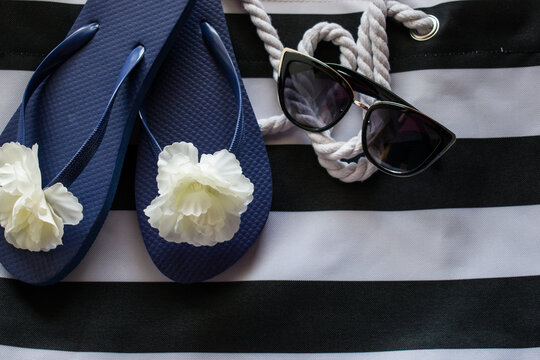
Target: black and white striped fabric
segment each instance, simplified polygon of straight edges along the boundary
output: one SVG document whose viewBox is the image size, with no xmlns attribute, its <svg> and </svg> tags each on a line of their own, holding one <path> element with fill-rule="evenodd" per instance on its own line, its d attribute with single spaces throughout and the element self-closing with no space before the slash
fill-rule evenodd
<svg viewBox="0 0 540 360">
<path fill-rule="evenodd" d="M 457 144 L 436 166 L 416 177 L 401 180 L 377 173 L 364 183 L 344 184 L 332 178 L 320 166 L 305 134 L 295 129 L 266 139 L 274 180 L 274 198 L 269 220 L 258 242 L 236 265 L 210 282 L 186 286 L 172 283 L 156 270 L 145 250 L 134 211 L 133 184 L 136 144 L 130 148 L 113 208 L 97 240 L 80 265 L 61 283 L 44 289 L 21 284 L 0 268 L 0 359 L 217 359 L 345 359 L 394 360 L 500 359 L 527 360 L 540 359 L 540 26 L 540 1 L 486 0 L 480 1 L 406 0 L 402 1 L 438 17 L 442 26 L 437 37 L 425 42 L 415 42 L 401 24 L 389 19 L 388 27 L 393 91 L 457 133 Z M 4 126 L 18 105 L 32 70 L 52 47 L 63 38 L 84 2 L 0 1 L 0 127 Z M 257 116 L 264 117 L 280 113 L 267 54 L 239 0 L 225 0 L 227 19 L 244 81 Z M 368 2 L 360 0 L 269 0 L 264 3 L 285 45 L 294 48 L 306 30 L 319 21 L 337 22 L 355 34 L 361 14 Z M 349 139 L 361 124 L 359 113 L 350 113 L 335 131 L 336 138 Z M 337 61 L 338 50 L 330 44 L 320 44 L 315 55 L 324 60 Z"/>
</svg>

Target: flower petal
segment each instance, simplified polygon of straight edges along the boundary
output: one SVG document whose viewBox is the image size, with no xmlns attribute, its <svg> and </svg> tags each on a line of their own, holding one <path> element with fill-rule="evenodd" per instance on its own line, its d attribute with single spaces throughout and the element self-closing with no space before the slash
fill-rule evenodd
<svg viewBox="0 0 540 360">
<path fill-rule="evenodd" d="M 163 238 L 169 241 L 180 243 L 185 243 L 196 246 L 200 246 L 199 240 L 202 235 L 198 232 L 196 224 L 192 221 L 190 217 L 184 217 L 178 220 L 174 229 L 174 233 L 169 234 L 169 238 Z"/>
<path fill-rule="evenodd" d="M 12 211 L 15 203 L 19 198 L 19 196 L 10 194 L 11 193 L 1 190 L 0 191 L 0 225 L 5 228 L 8 224 L 8 223 L 11 218 Z"/>
<path fill-rule="evenodd" d="M 254 192 L 253 183 L 245 176 L 243 174 L 241 166 L 235 155 L 224 149 L 211 155 L 206 154 L 201 156 L 200 166 L 204 174 L 212 174 L 215 180 L 214 186 L 218 188 L 223 192 L 240 196 L 248 196 Z"/>
<path fill-rule="evenodd" d="M 161 166 L 160 161 L 165 166 L 172 161 L 179 162 L 174 165 L 179 165 L 184 162 L 189 162 L 195 165 L 198 161 L 198 151 L 196 147 L 191 143 L 181 142 L 176 142 L 163 148 L 162 152 L 159 155 L 158 166 Z"/>
<path fill-rule="evenodd" d="M 67 190 L 67 188 L 60 183 L 57 183 L 44 190 L 44 196 L 56 215 L 62 219 L 64 224 L 71 225 L 77 225 L 83 218 L 83 206 L 78 201 L 77 197 Z"/>
<path fill-rule="evenodd" d="M 61 218 L 54 214 L 52 210 L 46 202 L 43 192 L 41 191 L 30 196 L 21 196 L 15 203 L 13 207 L 12 216 L 7 225 L 4 232 L 6 241 L 17 248 L 33 251 L 48 251 L 62 244 L 63 228 L 63 223 Z"/>
<path fill-rule="evenodd" d="M 207 211 L 213 204 L 214 200 L 214 196 L 208 192 L 204 185 L 194 182 L 175 191 L 174 196 L 176 201 L 178 202 L 176 208 L 183 216 L 199 216 Z"/>
<path fill-rule="evenodd" d="M 210 208 L 204 213 L 197 216 L 192 216 L 190 217 L 196 224 L 200 232 L 209 236 L 217 229 L 221 228 L 225 221 L 227 214 L 221 203 L 222 203 L 223 199 L 216 199 L 213 203 L 211 208 Z M 209 230 L 210 228 L 212 231 L 211 233 Z"/>
<path fill-rule="evenodd" d="M 213 155 L 207 154 L 203 154 L 200 161 L 201 167 L 205 167 L 206 171 L 210 171 L 214 173 L 220 177 L 224 179 L 233 180 L 242 174 L 242 170 L 239 162 L 234 154 L 224 149 L 214 153 Z"/>
<path fill-rule="evenodd" d="M 18 143 L 11 142 L 3 144 L 0 148 L 0 188 L 13 194 L 21 195 L 29 192 L 33 192 L 35 188 L 41 188 L 41 173 L 39 168 L 38 155 L 38 147 L 36 143 L 31 149 Z"/>
<path fill-rule="evenodd" d="M 166 146 L 159 155 L 158 164 L 158 174 L 156 179 L 158 186 L 159 194 L 163 194 L 173 189 L 178 181 L 197 170 L 195 169 L 198 159 L 198 150 L 191 144 L 182 142 Z"/>
<path fill-rule="evenodd" d="M 240 215 L 232 215 L 227 217 L 223 227 L 220 232 L 221 237 L 214 239 L 219 243 L 231 240 L 238 231 L 240 226 L 241 220 Z"/>
</svg>

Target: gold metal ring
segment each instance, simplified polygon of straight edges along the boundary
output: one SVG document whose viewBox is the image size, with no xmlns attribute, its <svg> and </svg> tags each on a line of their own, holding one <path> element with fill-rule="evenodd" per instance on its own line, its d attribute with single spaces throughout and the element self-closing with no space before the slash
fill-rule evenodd
<svg viewBox="0 0 540 360">
<path fill-rule="evenodd" d="M 440 25 L 439 21 L 436 17 L 432 15 L 428 15 L 428 18 L 432 21 L 433 25 L 431 29 L 427 34 L 421 35 L 416 31 L 418 30 L 412 29 L 410 30 L 410 34 L 413 39 L 419 41 L 425 41 L 432 38 L 434 36 L 435 36 L 439 29 Z"/>
</svg>

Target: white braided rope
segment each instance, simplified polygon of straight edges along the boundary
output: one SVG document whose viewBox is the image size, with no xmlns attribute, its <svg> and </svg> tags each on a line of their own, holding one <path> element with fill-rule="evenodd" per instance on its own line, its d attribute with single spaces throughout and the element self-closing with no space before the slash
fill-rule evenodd
<svg viewBox="0 0 540 360">
<path fill-rule="evenodd" d="M 312 56 L 320 40 L 329 41 L 340 47 L 340 60 L 341 64 L 359 72 L 390 89 L 390 71 L 388 42 L 386 31 L 386 16 L 391 16 L 409 28 L 415 30 L 421 35 L 430 32 L 432 24 L 426 14 L 394 0 L 370 0 L 368 7 L 362 16 L 358 30 L 358 39 L 356 43 L 350 33 L 339 25 L 334 23 L 321 22 L 306 31 L 298 46 L 299 51 Z M 356 162 L 341 160 L 354 158 L 363 152 L 360 133 L 345 142 L 335 140 L 331 135 L 331 130 L 322 133 L 306 132 L 318 157 L 319 162 L 328 172 L 332 176 L 346 182 L 364 181 L 376 171 L 376 167 L 362 157 Z M 242 0 L 244 8 L 250 16 L 251 20 L 256 27 L 258 36 L 263 42 L 273 69 L 273 78 L 277 80 L 280 57 L 284 47 L 280 40 L 276 29 L 272 26 L 271 21 L 260 0 Z M 279 133 L 292 127 L 292 123 L 282 114 L 258 120 L 262 133 L 266 135 Z"/>
<path fill-rule="evenodd" d="M 432 28 L 433 24 L 429 19 L 425 13 L 421 11 L 413 9 L 407 5 L 401 3 L 401 2 L 393 0 L 387 0 L 386 4 L 388 10 L 387 15 L 394 18 L 408 28 L 417 31 L 419 35 L 424 35 L 430 32 Z"/>
<path fill-rule="evenodd" d="M 279 64 L 282 51 L 284 47 L 279 38 L 277 31 L 273 26 L 270 18 L 259 0 L 243 0 L 243 6 L 250 16 L 252 22 L 256 27 L 258 36 L 263 42 L 265 48 L 269 55 L 269 59 L 273 69 L 273 77 L 277 82 Z"/>
<path fill-rule="evenodd" d="M 356 63 L 357 51 L 354 40 L 351 34 L 341 26 L 338 24 L 325 22 L 321 22 L 307 30 L 298 45 L 298 51 L 305 53 L 311 56 L 313 55 L 318 44 L 322 41 L 329 41 L 340 48 L 340 60 L 341 64 L 350 68 L 356 68 Z"/>
<path fill-rule="evenodd" d="M 361 158 L 358 163 L 342 161 L 341 159 L 353 158 L 362 152 L 361 140 L 361 136 L 356 136 L 348 140 L 347 142 L 337 141 L 331 136 L 331 131 L 329 130 L 322 133 L 306 132 L 311 141 L 318 158 L 320 164 L 328 171 L 330 175 L 339 179 L 345 182 L 352 182 L 366 179 L 377 169 L 364 158 Z M 339 46 L 340 50 L 340 64 L 356 70 L 357 49 L 352 34 L 339 25 L 334 23 L 320 22 L 307 31 L 298 45 L 298 50 L 311 56 L 313 55 L 319 42 L 322 41 L 330 41 L 335 45 Z"/>
</svg>

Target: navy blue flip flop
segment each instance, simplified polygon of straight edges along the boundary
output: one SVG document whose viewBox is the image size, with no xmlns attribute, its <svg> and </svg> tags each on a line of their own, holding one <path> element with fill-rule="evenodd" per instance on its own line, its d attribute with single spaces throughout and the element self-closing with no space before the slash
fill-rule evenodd
<svg viewBox="0 0 540 360">
<path fill-rule="evenodd" d="M 4 144 L 0 152 L 0 196 L 3 200 L 0 209 L 0 221 L 4 229 L 0 230 L 0 263 L 16 278 L 32 284 L 47 285 L 61 280 L 80 262 L 100 230 L 112 202 L 133 124 L 139 107 L 158 69 L 194 5 L 194 0 L 163 0 L 156 2 L 141 0 L 88 0 L 70 31 L 70 35 L 42 61 L 29 83 L 21 105 L 0 136 L 0 144 Z M 34 143 L 39 145 L 39 170 L 35 157 L 35 152 L 29 149 Z M 25 167 L 32 175 L 22 172 Z"/>
<path fill-rule="evenodd" d="M 268 217 L 272 195 L 271 173 L 265 146 L 254 114 L 240 77 L 220 0 L 198 0 L 190 16 L 162 66 L 148 94 L 141 116 L 146 129 L 141 136 L 136 167 L 135 193 L 138 218 L 145 245 L 154 263 L 163 274 L 176 282 L 187 283 L 199 282 L 213 277 L 230 267 L 244 254 L 257 239 Z M 225 214 L 232 207 L 241 212 Z M 175 183 L 172 179 L 175 175 L 181 181 Z M 253 194 L 249 194 L 250 181 Z M 160 163 L 158 176 L 158 157 Z"/>
</svg>

